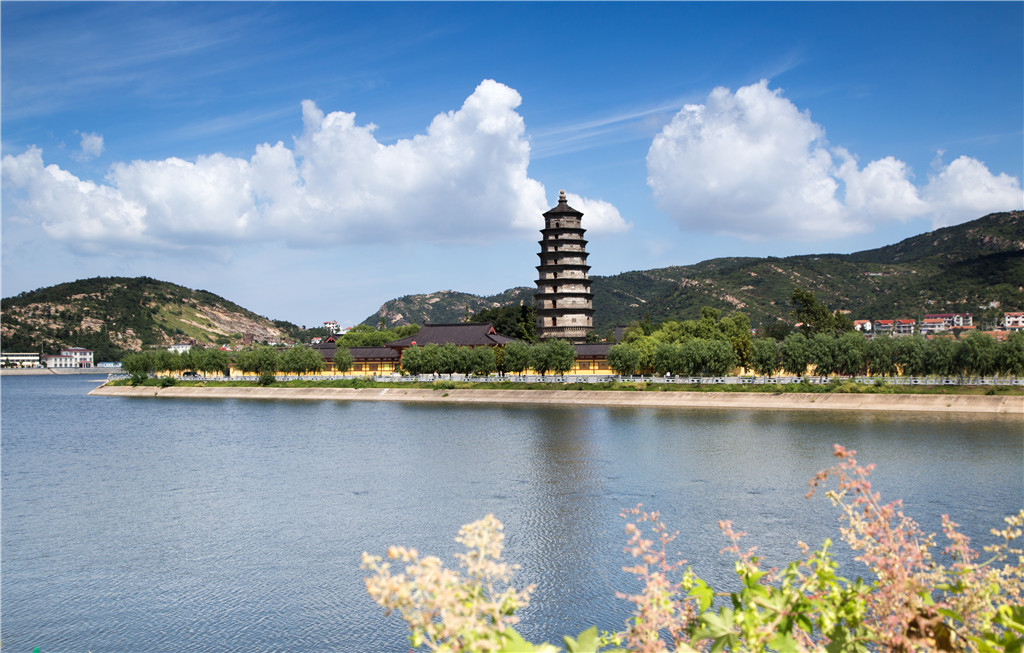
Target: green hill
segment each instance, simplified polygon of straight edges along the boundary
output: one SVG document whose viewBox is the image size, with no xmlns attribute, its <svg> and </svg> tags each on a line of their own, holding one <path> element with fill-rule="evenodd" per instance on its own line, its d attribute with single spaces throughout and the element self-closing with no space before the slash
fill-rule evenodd
<svg viewBox="0 0 1024 653">
<path fill-rule="evenodd" d="M 1024 309 L 1024 211 L 991 214 L 967 223 L 930 232 L 885 247 L 849 254 L 826 254 L 777 258 L 720 258 L 687 265 L 593 277 L 595 326 L 599 332 L 649 316 L 654 321 L 698 318 L 704 305 L 720 309 L 726 314 L 739 310 L 749 315 L 754 326 L 790 318 L 790 300 L 794 286 L 809 290 L 831 307 L 849 311 L 851 319 L 919 318 L 927 313 L 972 312 L 978 322 L 1006 311 Z M 390 325 L 461 320 L 467 310 L 532 300 L 533 287 L 517 287 L 495 296 L 485 297 L 452 292 L 407 296 L 386 303 L 364 323 L 377 324 L 383 315 Z"/>
<path fill-rule="evenodd" d="M 277 341 L 290 337 L 298 327 L 285 322 L 273 322 L 205 290 L 192 290 L 178 285 L 149 278 L 97 277 L 47 287 L 4 299 L 2 305 L 2 337 L 4 350 L 55 353 L 64 347 L 79 346 L 95 350 L 95 360 L 118 360 L 125 352 L 195 340 L 197 344 L 238 346 L 244 339 L 256 341 Z"/>
</svg>

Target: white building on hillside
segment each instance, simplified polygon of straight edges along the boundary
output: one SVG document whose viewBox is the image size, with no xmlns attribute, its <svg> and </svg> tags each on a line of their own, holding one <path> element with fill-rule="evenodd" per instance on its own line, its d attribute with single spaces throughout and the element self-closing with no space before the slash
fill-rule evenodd
<svg viewBox="0 0 1024 653">
<path fill-rule="evenodd" d="M 83 348 L 74 347 L 61 350 L 60 356 L 70 357 L 72 362 L 71 367 L 75 367 L 90 368 L 94 366 L 94 351 Z"/>
<path fill-rule="evenodd" d="M 23 368 L 34 368 L 40 366 L 40 353 L 27 353 L 3 352 L 0 356 L 0 363 L 3 367 L 12 368 L 10 367 Z"/>
</svg>

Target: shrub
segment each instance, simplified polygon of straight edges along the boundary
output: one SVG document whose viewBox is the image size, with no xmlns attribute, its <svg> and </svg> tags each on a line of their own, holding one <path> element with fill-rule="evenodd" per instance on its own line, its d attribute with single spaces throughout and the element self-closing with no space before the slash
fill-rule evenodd
<svg viewBox="0 0 1024 653">
<path fill-rule="evenodd" d="M 275 372 L 263 370 L 259 374 L 257 382 L 259 386 L 267 386 L 272 385 L 275 381 Z"/>
<path fill-rule="evenodd" d="M 567 651 L 758 651 L 1021 651 L 1024 640 L 1024 558 L 1012 543 L 1023 534 L 1024 511 L 1006 519 L 1007 528 L 991 531 L 1003 541 L 984 550 L 990 555 L 984 562 L 947 515 L 943 517 L 943 532 L 949 543 L 943 551 L 953 562 L 941 565 L 933 551 L 935 536 L 923 533 L 914 521 L 902 513 L 900 501 L 884 504 L 868 482 L 872 466 L 859 466 L 854 452 L 835 445 L 836 465 L 813 476 L 809 497 L 823 484 L 835 480 L 837 487 L 825 493 L 842 514 L 841 535 L 872 573 L 871 581 L 838 577 L 829 539 L 815 551 L 801 543 L 802 558 L 781 569 L 762 569 L 753 549 L 741 550 L 741 537 L 728 522 L 719 522 L 734 557 L 741 590 L 727 593 L 717 592 L 681 561 L 670 561 L 665 551 L 679 533 L 669 531 L 656 512 L 645 512 L 640 505 L 624 512 L 628 542 L 626 550 L 637 562 L 626 569 L 642 581 L 639 593 L 617 595 L 633 603 L 633 614 L 622 631 L 597 635 L 596 627 L 564 640 Z M 410 627 L 410 645 L 440 651 L 556 651 L 555 646 L 527 644 L 513 629 L 516 609 L 527 604 L 532 587 L 519 591 L 506 587 L 515 567 L 502 562 L 502 525 L 490 514 L 485 519 L 463 527 L 457 539 L 470 550 L 457 556 L 467 575 L 444 568 L 440 560 L 400 547 L 389 548 L 388 559 L 406 564 L 404 573 L 392 574 L 388 561 L 363 553 L 363 567 L 372 573 L 365 581 L 369 593 L 388 613 L 397 611 Z"/>
</svg>

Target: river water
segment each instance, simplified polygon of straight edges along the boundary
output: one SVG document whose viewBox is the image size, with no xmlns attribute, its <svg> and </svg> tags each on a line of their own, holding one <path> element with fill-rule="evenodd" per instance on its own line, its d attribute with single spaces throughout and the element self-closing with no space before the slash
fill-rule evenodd
<svg viewBox="0 0 1024 653">
<path fill-rule="evenodd" d="M 1024 505 L 1024 424 L 1019 417 L 954 415 L 524 406 L 454 406 L 361 402 L 141 399 L 86 396 L 97 380 L 79 377 L 5 377 L 2 382 L 2 641 L 5 651 L 81 652 L 244 651 L 407 651 L 406 630 L 397 617 L 386 618 L 365 592 L 359 562 L 362 551 L 383 554 L 389 544 L 404 544 L 453 564 L 458 527 L 492 512 L 505 524 L 507 559 L 520 565 L 514 585 L 538 584 L 520 630 L 528 639 L 553 641 L 593 625 L 619 630 L 630 609 L 614 592 L 636 589 L 621 567 L 629 562 L 620 510 L 642 503 L 681 531 L 676 548 L 710 582 L 726 585 L 731 579 L 732 560 L 718 552 L 725 544 L 716 520 L 730 519 L 772 564 L 797 557 L 796 541 L 838 540 L 837 513 L 823 496 L 805 500 L 807 479 L 830 463 L 833 442 L 855 449 L 861 462 L 875 462 L 874 486 L 888 499 L 903 498 L 906 512 L 930 532 L 940 530 L 940 514 L 949 513 L 980 546 L 990 541 L 987 531 Z M 839 546 L 847 574 L 861 570 Z"/>
</svg>

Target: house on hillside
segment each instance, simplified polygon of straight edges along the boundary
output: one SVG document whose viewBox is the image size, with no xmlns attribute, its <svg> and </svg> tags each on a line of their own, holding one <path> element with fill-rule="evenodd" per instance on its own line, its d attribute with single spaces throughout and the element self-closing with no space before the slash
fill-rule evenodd
<svg viewBox="0 0 1024 653">
<path fill-rule="evenodd" d="M 971 313 L 959 314 L 945 313 L 943 314 L 926 314 L 924 317 L 925 321 L 941 319 L 948 329 L 973 325 L 973 318 Z"/>
<path fill-rule="evenodd" d="M 3 352 L 0 356 L 2 359 L 2 366 L 6 368 L 35 368 L 40 367 L 40 354 L 36 352 Z"/>
<path fill-rule="evenodd" d="M 1024 312 L 1006 312 L 1004 315 L 1004 329 L 1008 331 L 1020 331 L 1024 330 Z"/>
<path fill-rule="evenodd" d="M 916 325 L 916 320 L 912 319 L 895 319 L 893 326 L 893 335 L 897 336 L 912 335 L 914 334 Z"/>
<path fill-rule="evenodd" d="M 933 335 L 933 334 L 946 332 L 949 330 L 949 326 L 945 320 L 939 317 L 929 318 L 926 317 L 922 322 L 920 328 L 920 333 L 923 335 Z"/>
<path fill-rule="evenodd" d="M 53 369 L 80 368 L 90 368 L 94 367 L 94 352 L 88 349 L 73 347 L 64 349 L 57 355 L 45 355 L 40 357 L 40 360 L 45 367 Z"/>
</svg>

